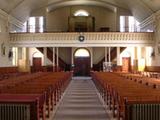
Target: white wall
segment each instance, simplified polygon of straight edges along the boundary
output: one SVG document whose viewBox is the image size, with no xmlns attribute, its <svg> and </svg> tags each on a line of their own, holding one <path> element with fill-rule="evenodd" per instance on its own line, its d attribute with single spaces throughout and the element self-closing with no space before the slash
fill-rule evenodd
<svg viewBox="0 0 160 120">
<path fill-rule="evenodd" d="M 8 26 L 7 19 L 6 19 L 0 15 L 0 67 L 5 67 L 12 66 L 12 59 L 11 61 L 8 57 L 9 47 L 8 40 L 9 42 Z M 5 54 L 3 54 L 3 50 L 5 49 Z"/>
<path fill-rule="evenodd" d="M 63 48 L 65 47 L 59 47 L 59 56 L 62 60 L 68 64 L 71 64 L 71 48 L 69 47 Z"/>
<path fill-rule="evenodd" d="M 105 48 L 103 47 L 93 47 L 93 64 L 97 64 L 98 62 L 104 58 L 105 54 Z"/>
</svg>

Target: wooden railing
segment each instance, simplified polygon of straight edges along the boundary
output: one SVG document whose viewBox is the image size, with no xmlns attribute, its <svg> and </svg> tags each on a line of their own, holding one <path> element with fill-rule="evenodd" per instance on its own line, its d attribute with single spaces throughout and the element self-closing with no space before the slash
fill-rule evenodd
<svg viewBox="0 0 160 120">
<path fill-rule="evenodd" d="M 79 39 L 80 33 L 73 32 L 71 33 L 64 32 L 66 33 L 60 32 L 62 33 L 10 33 L 10 42 L 11 46 L 33 46 L 40 47 L 49 46 L 47 47 L 54 46 L 77 46 L 77 45 L 82 46 L 121 46 L 125 47 L 129 45 L 133 46 L 142 45 L 152 46 L 154 43 L 154 34 L 152 33 L 134 33 L 110 32 L 89 32 L 81 33 L 85 38 L 85 40 L 83 42 L 79 41 Z"/>
</svg>

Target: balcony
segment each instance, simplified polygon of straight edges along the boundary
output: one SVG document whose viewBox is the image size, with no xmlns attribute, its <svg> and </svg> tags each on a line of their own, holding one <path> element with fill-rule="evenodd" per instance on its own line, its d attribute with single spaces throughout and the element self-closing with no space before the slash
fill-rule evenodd
<svg viewBox="0 0 160 120">
<path fill-rule="evenodd" d="M 125 32 L 127 33 L 117 32 L 86 32 L 82 33 L 74 32 L 61 32 L 57 33 L 10 33 L 10 44 L 11 46 L 24 47 L 66 47 L 95 47 L 110 46 L 114 47 L 118 46 L 122 47 L 133 46 L 153 46 L 154 44 L 154 33 L 133 33 Z M 79 35 L 84 36 L 84 41 L 79 40 Z"/>
</svg>

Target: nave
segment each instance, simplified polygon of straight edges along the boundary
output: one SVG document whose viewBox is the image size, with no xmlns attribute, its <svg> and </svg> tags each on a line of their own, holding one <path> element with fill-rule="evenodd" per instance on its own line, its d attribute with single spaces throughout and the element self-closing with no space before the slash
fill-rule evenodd
<svg viewBox="0 0 160 120">
<path fill-rule="evenodd" d="M 110 116 L 109 115 L 106 111 L 99 96 L 96 88 L 94 84 L 91 79 L 92 78 L 82 77 L 73 77 L 73 79 L 68 86 L 60 104 L 58 107 L 54 117 L 52 120 L 110 120 Z"/>
</svg>

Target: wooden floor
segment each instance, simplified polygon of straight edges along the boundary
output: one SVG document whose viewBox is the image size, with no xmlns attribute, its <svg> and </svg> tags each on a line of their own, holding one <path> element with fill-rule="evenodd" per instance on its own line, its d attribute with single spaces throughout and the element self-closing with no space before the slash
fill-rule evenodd
<svg viewBox="0 0 160 120">
<path fill-rule="evenodd" d="M 97 91 L 90 77 L 76 77 L 78 78 L 73 78 L 73 79 L 66 90 L 65 95 L 64 95 L 62 100 L 58 107 L 52 120 L 111 120 L 110 116 L 106 111 L 97 93 Z"/>
</svg>

